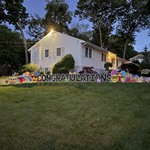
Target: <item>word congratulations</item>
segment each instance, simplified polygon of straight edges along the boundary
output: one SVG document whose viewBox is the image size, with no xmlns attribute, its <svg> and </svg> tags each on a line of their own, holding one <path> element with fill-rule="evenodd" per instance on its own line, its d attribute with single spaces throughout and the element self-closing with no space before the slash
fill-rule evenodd
<svg viewBox="0 0 150 150">
<path fill-rule="evenodd" d="M 37 80 L 37 81 L 41 82 L 41 81 L 43 82 L 48 81 L 52 82 L 51 81 L 55 82 L 64 81 L 79 82 L 97 82 L 95 81 L 100 80 L 102 82 L 106 82 L 110 81 L 110 76 L 111 78 L 110 74 L 60 74 L 62 75 L 58 74 L 53 74 L 55 75 L 38 75 Z"/>
<path fill-rule="evenodd" d="M 121 72 L 115 71 L 117 70 L 112 70 L 110 74 L 109 73 L 97 74 L 58 74 L 46 75 L 44 74 L 42 75 L 37 72 L 27 72 L 22 74 L 22 75 L 14 77 L 10 77 L 7 79 L 1 79 L 0 81 L 0 85 L 6 85 L 17 84 L 28 83 L 53 82 L 94 82 L 99 83 L 103 82 L 122 83 L 150 83 L 150 77 L 144 77 L 128 73 L 123 70 Z"/>
</svg>

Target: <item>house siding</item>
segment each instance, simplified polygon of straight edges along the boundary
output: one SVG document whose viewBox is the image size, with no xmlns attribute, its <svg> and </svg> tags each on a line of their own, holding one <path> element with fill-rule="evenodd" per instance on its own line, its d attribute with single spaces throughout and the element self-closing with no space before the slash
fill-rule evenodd
<svg viewBox="0 0 150 150">
<path fill-rule="evenodd" d="M 85 66 L 94 67 L 95 71 L 100 72 L 104 71 L 105 70 L 104 67 L 105 62 L 102 62 L 101 57 L 102 57 L 102 53 L 100 51 L 92 49 L 92 58 L 89 58 L 85 57 L 85 47 L 82 48 L 83 54 L 82 52 L 83 56 L 83 59 L 82 57 L 83 61 L 83 66 Z"/>
<path fill-rule="evenodd" d="M 33 63 L 38 64 L 40 67 L 45 68 L 50 68 L 48 69 L 52 70 L 52 67 L 67 54 L 71 54 L 74 57 L 75 61 L 75 65 L 77 70 L 79 70 L 82 68 L 81 51 L 81 43 L 84 42 L 84 41 L 71 37 L 67 35 L 56 32 L 49 34 L 40 41 L 39 42 L 37 45 L 31 48 L 31 63 Z M 62 55 L 60 56 L 56 56 L 56 50 L 57 48 L 61 48 L 62 50 Z M 46 49 L 49 49 L 49 57 L 45 57 L 45 55 L 44 54 Z M 36 55 L 36 58 L 38 58 L 38 62 L 36 61 L 35 56 Z M 37 54 L 35 54 L 36 52 Z"/>
<path fill-rule="evenodd" d="M 85 57 L 85 48 L 86 46 L 82 44 L 85 42 L 85 41 L 69 36 L 68 35 L 57 32 L 53 32 L 48 34 L 42 39 L 28 50 L 31 51 L 31 63 L 37 64 L 40 68 L 48 68 L 51 72 L 53 67 L 58 61 L 59 61 L 67 54 L 71 54 L 75 60 L 75 68 L 76 72 L 77 72 L 81 71 L 84 66 L 92 67 L 93 66 L 95 71 L 99 72 L 97 73 L 105 72 L 105 70 L 104 66 L 105 62 L 103 61 L 102 60 L 102 52 L 99 50 L 92 48 L 92 58 L 89 58 Z M 57 56 L 56 54 L 56 50 L 57 48 L 61 48 L 61 56 Z M 49 57 L 45 57 L 45 50 L 49 49 Z M 106 61 L 109 61 L 107 53 L 107 50 L 105 53 L 107 58 Z M 116 59 L 116 56 L 117 55 L 113 54 L 115 57 Z"/>
</svg>

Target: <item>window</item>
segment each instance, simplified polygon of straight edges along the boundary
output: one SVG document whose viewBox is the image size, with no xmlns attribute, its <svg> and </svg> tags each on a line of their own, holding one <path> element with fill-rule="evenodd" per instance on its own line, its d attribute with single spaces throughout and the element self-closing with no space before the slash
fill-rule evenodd
<svg viewBox="0 0 150 150">
<path fill-rule="evenodd" d="M 85 57 L 88 57 L 88 48 L 86 46 L 85 51 Z"/>
<path fill-rule="evenodd" d="M 111 61 L 114 66 L 115 63 L 115 59 L 113 57 Z"/>
<path fill-rule="evenodd" d="M 119 61 L 117 59 L 116 64 L 117 68 L 119 65 Z"/>
<path fill-rule="evenodd" d="M 90 58 L 92 58 L 92 49 L 85 47 L 85 57 Z"/>
<path fill-rule="evenodd" d="M 100 59 L 104 62 L 106 62 L 106 54 L 103 54 L 102 52 L 102 59 Z"/>
<path fill-rule="evenodd" d="M 56 52 L 56 56 L 61 56 L 62 55 L 61 52 L 62 54 L 61 48 L 57 48 Z"/>
<path fill-rule="evenodd" d="M 92 49 L 89 49 L 89 58 L 92 58 Z"/>
<path fill-rule="evenodd" d="M 47 50 L 49 49 L 45 50 L 45 57 L 49 57 L 49 50 Z"/>
<path fill-rule="evenodd" d="M 47 73 L 48 69 L 49 68 L 45 68 L 45 75 Z"/>
</svg>

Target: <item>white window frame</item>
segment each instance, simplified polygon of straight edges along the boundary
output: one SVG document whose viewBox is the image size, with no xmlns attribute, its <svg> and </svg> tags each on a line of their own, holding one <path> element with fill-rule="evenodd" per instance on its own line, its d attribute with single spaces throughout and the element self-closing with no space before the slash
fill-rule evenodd
<svg viewBox="0 0 150 150">
<path fill-rule="evenodd" d="M 102 62 L 106 62 L 106 54 L 102 53 L 101 56 L 101 60 Z"/>
<path fill-rule="evenodd" d="M 60 48 L 56 48 L 56 55 L 57 57 L 61 57 L 62 55 L 62 48 L 58 47 Z M 59 56 L 57 52 L 58 52 L 59 49 L 60 50 L 60 54 Z"/>
<path fill-rule="evenodd" d="M 44 68 L 44 69 L 45 75 L 48 70 L 49 70 L 48 66 L 47 68 Z"/>
<path fill-rule="evenodd" d="M 85 47 L 85 54 L 84 54 L 86 58 L 92 59 L 93 57 L 93 49 L 91 48 Z"/>
<path fill-rule="evenodd" d="M 47 58 L 49 57 L 49 49 L 45 49 L 44 53 L 44 57 Z M 48 56 L 46 56 L 46 51 L 48 51 Z"/>
</svg>

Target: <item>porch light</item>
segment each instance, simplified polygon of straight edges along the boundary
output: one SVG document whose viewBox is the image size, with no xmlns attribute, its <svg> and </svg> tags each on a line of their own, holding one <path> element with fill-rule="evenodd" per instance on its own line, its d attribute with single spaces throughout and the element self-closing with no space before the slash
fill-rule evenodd
<svg viewBox="0 0 150 150">
<path fill-rule="evenodd" d="M 54 32 L 52 28 L 50 32 L 53 33 Z"/>
</svg>

